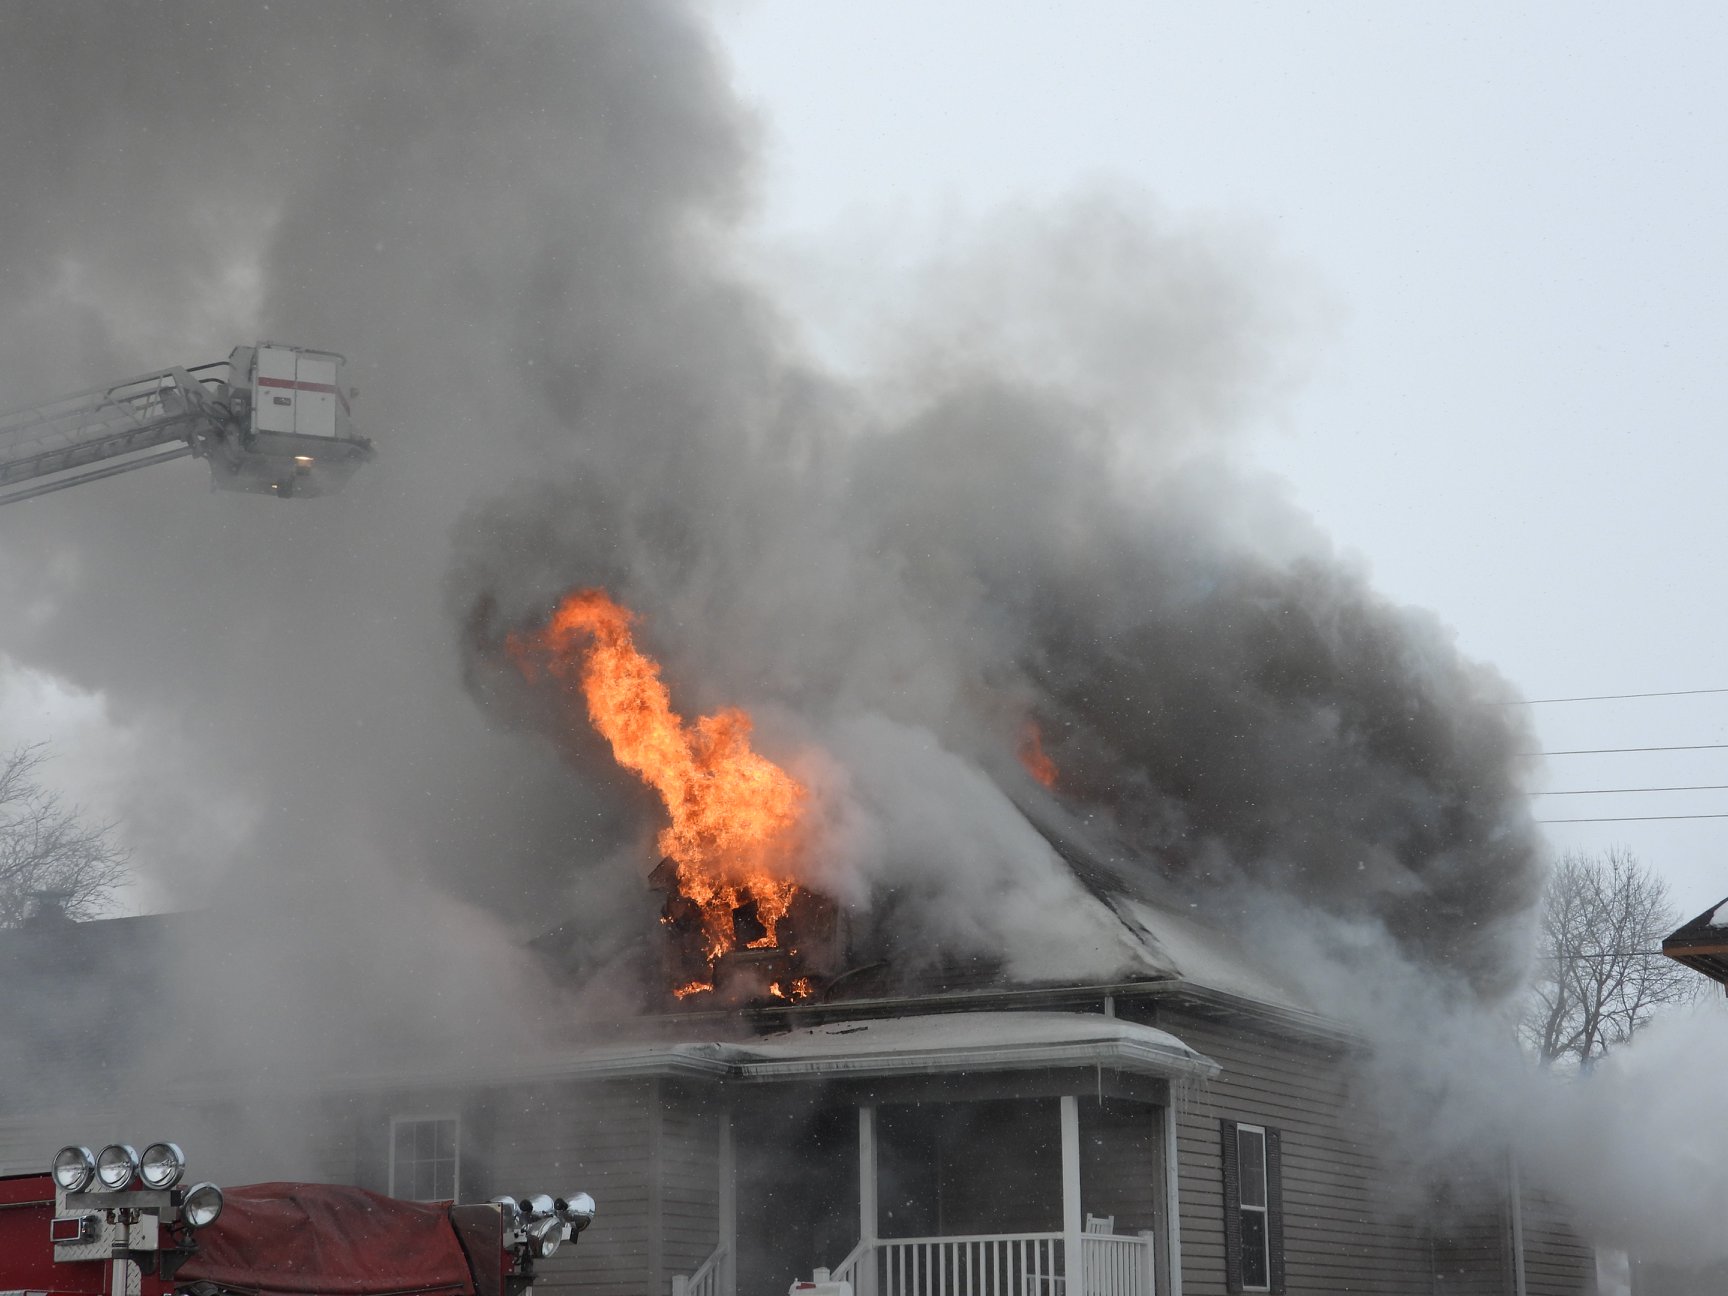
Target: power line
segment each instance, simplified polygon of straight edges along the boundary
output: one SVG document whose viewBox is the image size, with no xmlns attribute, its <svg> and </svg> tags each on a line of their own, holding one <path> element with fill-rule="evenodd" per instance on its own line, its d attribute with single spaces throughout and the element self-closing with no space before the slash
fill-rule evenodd
<svg viewBox="0 0 1728 1296">
<path fill-rule="evenodd" d="M 1728 693 L 1728 688 L 1701 688 L 1696 689 L 1630 693 L 1611 695 L 1596 695 L 1532 699 L 1517 699 L 1503 703 L 1503 705 L 1534 705 L 1651 698 L 1690 696 Z"/>
<path fill-rule="evenodd" d="M 1605 959 L 1639 957 L 1666 957 L 1664 951 L 1659 950 L 1617 950 L 1602 952 L 1587 952 L 1573 951 L 1556 955 L 1540 955 L 1545 961 L 1566 961 L 1572 959 Z"/>
<path fill-rule="evenodd" d="M 1720 785 L 1682 785 L 1661 787 L 1609 788 L 1539 791 L 1526 794 L 1533 796 L 1653 793 L 1704 790 L 1728 790 L 1728 784 Z"/>
<path fill-rule="evenodd" d="M 1728 743 L 1689 745 L 1628 747 L 1550 751 L 1539 751 L 1524 754 L 1535 756 L 1569 756 L 1591 754 L 1615 754 L 1672 751 L 1686 751 L 1728 749 Z"/>
<path fill-rule="evenodd" d="M 1719 813 L 1631 816 L 1548 819 L 1540 819 L 1532 821 L 1539 824 L 1635 822 L 1650 821 L 1716 819 L 1728 818 L 1728 812 Z"/>
</svg>

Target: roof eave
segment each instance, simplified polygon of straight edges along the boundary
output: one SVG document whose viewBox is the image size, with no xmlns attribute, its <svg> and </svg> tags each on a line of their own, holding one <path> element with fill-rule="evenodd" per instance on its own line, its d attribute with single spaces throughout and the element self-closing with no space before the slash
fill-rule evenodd
<svg viewBox="0 0 1728 1296">
<path fill-rule="evenodd" d="M 1219 1064 L 1200 1054 L 1127 1040 L 1111 1040 L 1054 1044 L 1042 1043 L 888 1052 L 874 1054 L 749 1061 L 738 1066 L 741 1079 L 767 1081 L 813 1078 L 886 1078 L 896 1076 L 1101 1067 L 1162 1078 L 1209 1079 L 1220 1072 Z"/>
</svg>

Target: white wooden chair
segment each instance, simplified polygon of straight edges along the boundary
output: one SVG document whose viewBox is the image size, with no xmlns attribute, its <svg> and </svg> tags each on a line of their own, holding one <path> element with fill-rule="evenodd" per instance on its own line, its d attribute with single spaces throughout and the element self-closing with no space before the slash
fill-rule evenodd
<svg viewBox="0 0 1728 1296">
<path fill-rule="evenodd" d="M 1112 1235 L 1114 1231 L 1114 1216 L 1102 1216 L 1087 1214 L 1085 1218 L 1084 1233 L 1092 1235 Z"/>
</svg>

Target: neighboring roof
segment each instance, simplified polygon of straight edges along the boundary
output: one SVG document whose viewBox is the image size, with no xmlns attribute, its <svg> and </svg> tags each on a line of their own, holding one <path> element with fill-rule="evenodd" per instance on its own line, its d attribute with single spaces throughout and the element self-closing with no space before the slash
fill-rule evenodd
<svg viewBox="0 0 1728 1296">
<path fill-rule="evenodd" d="M 1663 941 L 1662 950 L 1667 956 L 1711 978 L 1728 986 L 1728 900 L 1724 900 L 1682 926 Z"/>
</svg>

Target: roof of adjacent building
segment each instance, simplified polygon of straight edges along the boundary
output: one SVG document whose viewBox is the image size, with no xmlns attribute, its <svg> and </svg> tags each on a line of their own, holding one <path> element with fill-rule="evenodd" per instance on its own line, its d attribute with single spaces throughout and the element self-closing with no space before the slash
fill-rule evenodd
<svg viewBox="0 0 1728 1296">
<path fill-rule="evenodd" d="M 1662 942 L 1662 950 L 1667 956 L 1711 978 L 1728 986 L 1728 898 L 1681 926 Z"/>
</svg>

